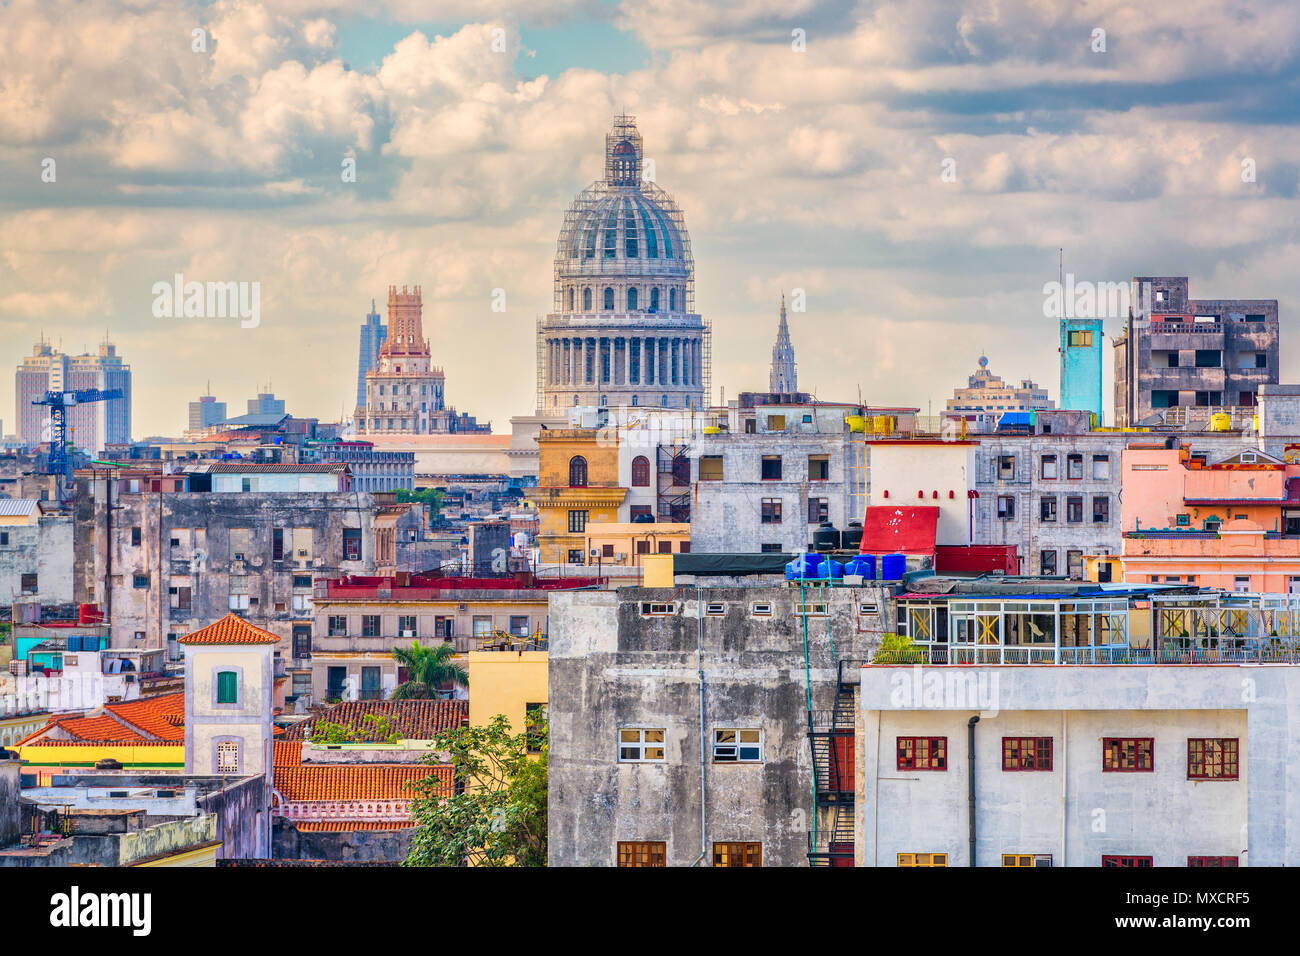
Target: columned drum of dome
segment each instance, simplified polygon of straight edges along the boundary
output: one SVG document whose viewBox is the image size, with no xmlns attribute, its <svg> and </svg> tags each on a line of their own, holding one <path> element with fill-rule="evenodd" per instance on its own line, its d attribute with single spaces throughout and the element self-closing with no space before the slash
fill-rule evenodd
<svg viewBox="0 0 1300 956">
<path fill-rule="evenodd" d="M 703 407 L 709 392 L 711 331 L 708 323 L 694 312 L 694 265 L 683 215 L 668 193 L 646 178 L 641 137 L 631 116 L 618 116 L 606 140 L 604 177 L 585 189 L 568 208 L 556 247 L 553 311 L 537 324 L 538 412 L 556 414 L 573 405 Z"/>
</svg>

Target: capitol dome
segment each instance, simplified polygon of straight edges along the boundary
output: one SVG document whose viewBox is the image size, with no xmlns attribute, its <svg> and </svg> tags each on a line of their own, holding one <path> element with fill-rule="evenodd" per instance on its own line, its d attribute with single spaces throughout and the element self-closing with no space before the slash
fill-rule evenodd
<svg viewBox="0 0 1300 956">
<path fill-rule="evenodd" d="M 683 215 L 670 195 L 646 176 L 642 140 L 632 116 L 618 116 L 605 140 L 604 175 L 578 195 L 567 209 L 557 243 L 554 273 L 554 308 L 539 331 L 539 407 L 551 411 L 567 405 L 649 405 L 673 407 L 700 406 L 708 391 L 710 329 L 694 310 L 694 265 Z"/>
</svg>

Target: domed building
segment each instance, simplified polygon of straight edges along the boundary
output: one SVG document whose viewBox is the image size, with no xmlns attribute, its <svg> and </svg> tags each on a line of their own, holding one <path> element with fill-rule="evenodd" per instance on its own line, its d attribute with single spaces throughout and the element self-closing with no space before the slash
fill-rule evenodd
<svg viewBox="0 0 1300 956">
<path fill-rule="evenodd" d="M 694 264 L 682 213 L 668 194 L 643 176 L 643 146 L 633 117 L 621 115 L 606 138 L 604 176 L 581 193 L 567 210 L 556 248 L 553 312 L 538 324 L 538 414 L 561 414 L 570 406 L 649 406 L 679 408 L 704 406 L 710 385 L 710 328 L 694 310 Z"/>
</svg>

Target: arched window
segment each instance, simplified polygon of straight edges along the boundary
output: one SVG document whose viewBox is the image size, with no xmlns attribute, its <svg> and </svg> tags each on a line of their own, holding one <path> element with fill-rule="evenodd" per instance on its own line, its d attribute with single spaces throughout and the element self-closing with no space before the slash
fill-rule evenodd
<svg viewBox="0 0 1300 956">
<path fill-rule="evenodd" d="M 614 290 L 610 287 L 606 287 L 604 291 L 604 310 L 611 311 L 614 309 Z"/>
<path fill-rule="evenodd" d="M 669 304 L 669 311 L 676 311 L 677 305 L 676 289 L 670 289 Z"/>
<path fill-rule="evenodd" d="M 592 310 L 592 292 L 590 288 L 585 288 L 583 291 L 583 310 L 588 312 Z"/>
<path fill-rule="evenodd" d="M 588 479 L 587 474 L 587 463 L 585 458 L 581 456 L 574 456 L 569 463 L 569 487 L 586 487 Z"/>
<path fill-rule="evenodd" d="M 574 311 L 575 305 L 575 291 L 571 286 L 568 292 L 568 309 L 570 312 Z"/>
<path fill-rule="evenodd" d="M 600 401 L 601 406 L 607 406 L 608 402 L 608 396 L 602 394 Z"/>
<path fill-rule="evenodd" d="M 644 456 L 637 456 L 632 462 L 631 483 L 633 487 L 648 487 L 650 482 L 650 466 L 648 458 Z"/>
<path fill-rule="evenodd" d="M 667 394 L 661 395 L 661 405 L 664 407 L 668 407 L 668 398 Z"/>
<path fill-rule="evenodd" d="M 638 405 L 638 396 L 634 394 L 631 399 L 631 405 L 634 407 Z"/>
<path fill-rule="evenodd" d="M 578 407 L 579 403 L 579 395 L 575 394 L 573 397 L 573 405 Z"/>
<path fill-rule="evenodd" d="M 638 290 L 635 288 L 630 288 L 627 292 L 627 307 L 628 311 L 635 311 L 638 307 Z"/>
<path fill-rule="evenodd" d="M 650 289 L 650 305 L 649 307 L 651 311 L 657 311 L 659 307 L 659 299 L 660 291 L 657 287 Z"/>
</svg>

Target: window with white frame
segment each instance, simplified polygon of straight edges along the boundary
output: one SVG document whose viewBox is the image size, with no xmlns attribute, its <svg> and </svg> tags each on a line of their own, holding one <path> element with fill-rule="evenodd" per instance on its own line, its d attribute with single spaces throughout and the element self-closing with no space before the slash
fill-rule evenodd
<svg viewBox="0 0 1300 956">
<path fill-rule="evenodd" d="M 750 728 L 724 728 L 714 730 L 713 756 L 715 762 L 762 762 L 762 735 L 760 729 Z"/>
<path fill-rule="evenodd" d="M 675 612 L 675 603 L 668 603 L 641 602 L 641 616 L 672 616 Z"/>
<path fill-rule="evenodd" d="M 619 732 L 619 762 L 662 762 L 665 758 L 665 742 L 666 732 L 665 728 L 621 728 Z"/>
<path fill-rule="evenodd" d="M 752 604 L 751 612 L 753 616 L 764 617 L 770 617 L 773 612 L 771 603 L 763 602 Z"/>
</svg>

